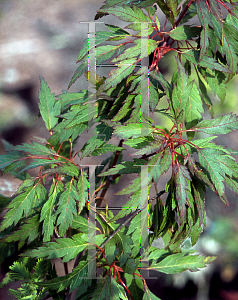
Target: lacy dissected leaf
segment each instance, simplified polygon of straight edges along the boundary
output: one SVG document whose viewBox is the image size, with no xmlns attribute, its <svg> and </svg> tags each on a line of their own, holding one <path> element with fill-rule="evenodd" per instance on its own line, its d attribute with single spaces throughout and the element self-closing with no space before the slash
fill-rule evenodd
<svg viewBox="0 0 238 300">
<path fill-rule="evenodd" d="M 80 92 L 76 93 L 64 93 L 57 96 L 59 99 L 61 103 L 61 109 L 63 110 L 67 108 L 69 106 L 83 103 L 89 100 L 92 93 L 91 93 L 87 90 L 81 90 Z"/>
<path fill-rule="evenodd" d="M 47 259 L 62 258 L 64 263 L 73 259 L 77 256 L 77 254 L 81 252 L 85 249 L 88 244 L 85 240 L 81 238 L 81 234 L 75 234 L 77 235 L 73 235 L 72 239 L 70 238 L 61 238 L 57 239 L 57 242 L 49 242 L 45 244 L 41 247 L 39 247 L 36 249 L 31 250 L 21 255 L 26 256 L 41 258 L 46 257 Z"/>
<path fill-rule="evenodd" d="M 114 167 L 109 169 L 109 170 L 102 173 L 98 176 L 107 176 L 117 174 L 125 174 L 140 173 L 141 171 L 141 167 L 145 162 L 145 160 L 137 159 L 133 160 L 135 161 L 125 161 L 121 163 L 114 166 Z"/>
<path fill-rule="evenodd" d="M 133 244 L 131 252 L 133 257 L 135 257 L 141 249 L 141 244 L 143 245 L 146 239 L 147 237 L 148 239 L 148 214 L 146 209 L 146 213 L 138 214 L 133 218 L 129 226 L 128 230 L 127 235 L 130 235 L 133 242 Z"/>
<path fill-rule="evenodd" d="M 198 131 L 203 132 L 209 134 L 225 134 L 229 133 L 234 130 L 238 129 L 238 116 L 234 114 L 229 114 L 225 115 L 209 120 L 203 120 L 194 127 L 191 128 L 192 131 Z"/>
<path fill-rule="evenodd" d="M 211 181 L 208 173 L 201 169 L 201 165 L 200 165 L 194 161 L 196 160 L 193 157 L 189 156 L 188 159 L 188 167 L 191 173 L 192 174 L 194 175 L 209 187 L 215 192 L 216 191 L 215 187 L 212 183 Z"/>
<path fill-rule="evenodd" d="M 154 141 L 154 138 L 149 136 L 150 137 L 138 137 L 133 139 L 129 139 L 129 140 L 123 142 L 123 144 L 125 144 L 131 147 L 136 149 L 140 149 L 148 145 L 149 145 L 150 142 Z"/>
<path fill-rule="evenodd" d="M 25 263 L 19 262 L 14 262 L 12 266 L 9 267 L 10 271 L 10 276 L 15 280 L 30 279 L 31 277 L 31 275 L 29 271 L 24 264 Z"/>
<path fill-rule="evenodd" d="M 84 131 L 87 127 L 87 125 L 83 123 L 70 126 L 68 126 L 71 122 L 71 120 L 63 120 L 63 121 L 59 123 L 56 127 L 52 128 L 54 129 L 52 130 L 57 132 L 53 134 L 48 141 L 51 145 L 55 145 L 59 143 L 59 144 L 66 141 L 70 138 L 72 142 L 82 133 L 84 132 Z"/>
<path fill-rule="evenodd" d="M 68 90 L 72 85 L 73 84 L 74 84 L 76 80 L 82 76 L 87 70 L 88 72 L 88 60 L 87 62 L 85 58 L 81 63 L 79 67 L 77 68 L 72 77 L 68 86 Z"/>
<path fill-rule="evenodd" d="M 12 224 L 16 225 L 20 219 L 24 216 L 27 217 L 28 214 L 32 208 L 38 207 L 39 203 L 41 203 L 46 200 L 45 199 L 46 195 L 46 190 L 41 184 L 37 183 L 33 185 L 25 188 L 21 193 L 22 194 L 16 195 L 16 196 L 7 207 L 8 211 L 5 215 L 4 218 L 5 218 L 1 225 L 0 229 L 2 230 L 12 225 Z"/>
<path fill-rule="evenodd" d="M 120 125 L 116 127 L 114 133 L 118 138 L 127 139 L 132 137 L 134 138 L 142 136 L 149 136 L 152 131 L 152 128 L 150 124 L 141 122 L 142 123 L 129 123 L 126 125 Z"/>
<path fill-rule="evenodd" d="M 140 31 L 141 29 L 141 22 L 146 22 L 150 23 L 151 21 L 149 17 L 139 8 L 135 6 L 132 7 L 128 6 L 116 6 L 112 7 L 104 8 L 100 9 L 100 12 L 103 12 L 112 14 L 119 18 L 121 20 L 127 22 L 133 22 L 127 26 L 127 28 L 137 30 L 135 31 Z"/>
<path fill-rule="evenodd" d="M 97 115 L 97 107 L 95 106 L 90 106 L 88 104 L 84 105 L 74 105 L 70 111 L 66 113 L 61 115 L 61 117 L 67 120 L 69 120 L 72 122 L 69 122 L 65 128 L 69 128 L 75 125 L 79 125 L 79 124 L 84 122 L 88 122 L 92 119 Z"/>
<path fill-rule="evenodd" d="M 63 183 L 59 182 L 55 184 L 52 185 L 49 193 L 49 197 L 45 204 L 43 206 L 41 212 L 40 222 L 44 221 L 43 222 L 43 226 L 42 231 L 44 236 L 43 239 L 44 242 L 48 242 L 53 234 L 54 230 L 54 226 L 56 218 L 56 216 L 54 210 L 60 195 L 63 191 Z"/>
<path fill-rule="evenodd" d="M 111 71 L 110 72 L 108 77 L 105 81 L 100 87 L 98 91 L 99 92 L 101 92 L 108 89 L 113 86 L 117 85 L 119 83 L 125 78 L 133 72 L 137 59 L 138 58 L 133 58 L 129 59 L 126 59 L 118 64 L 117 63 L 117 68 L 116 68 Z"/>
<path fill-rule="evenodd" d="M 198 269 L 206 267 L 206 265 L 210 263 L 216 259 L 217 258 L 212 256 L 210 257 L 206 257 L 199 255 L 192 255 L 188 253 L 179 253 L 175 254 L 172 254 L 166 257 L 158 263 L 152 263 L 149 268 L 149 269 L 153 269 L 163 273 L 170 274 L 180 273 L 187 270 L 194 271 L 200 270 Z"/>
<path fill-rule="evenodd" d="M 93 230 L 97 229 L 93 223 L 89 222 L 89 220 L 79 215 L 79 216 L 76 217 L 74 216 L 72 224 L 72 228 L 77 229 L 78 229 L 82 232 L 88 234 L 88 232 Z"/>
<path fill-rule="evenodd" d="M 135 45 L 126 49 L 124 52 L 117 57 L 112 60 L 112 62 L 115 62 L 124 61 L 138 57 L 140 60 L 152 53 L 157 48 L 158 44 L 158 42 L 154 40 L 151 39 L 145 40 L 138 39 L 133 41 Z"/>
<path fill-rule="evenodd" d="M 201 28 L 199 27 L 192 26 L 186 25 L 181 26 L 177 27 L 169 32 L 168 33 L 169 36 L 175 40 L 179 40 L 177 41 L 184 40 L 184 41 L 195 38 L 200 34 Z"/>
<path fill-rule="evenodd" d="M 198 221 L 199 227 L 204 223 L 205 201 L 205 186 L 199 182 L 193 180 L 192 184 L 192 188 L 194 197 L 194 201 L 196 205 L 197 209 L 199 222 Z M 199 231 L 199 228 L 198 229 Z"/>
<path fill-rule="evenodd" d="M 43 77 L 40 77 L 41 85 L 39 96 L 40 100 L 40 102 L 39 106 L 41 115 L 43 119 L 48 130 L 50 130 L 57 124 L 59 115 L 61 110 L 61 105 L 60 101 L 55 100 L 55 95 L 51 93 L 50 89 L 47 84 Z"/>
<path fill-rule="evenodd" d="M 226 81 L 227 79 L 225 75 L 221 72 L 214 70 L 209 69 L 205 69 L 205 72 L 201 72 L 201 68 L 199 68 L 199 70 L 203 75 L 204 78 L 208 84 L 214 94 L 215 94 L 220 98 L 222 102 L 225 100 L 226 92 Z"/>
<path fill-rule="evenodd" d="M 73 186 L 73 181 L 71 181 L 65 184 L 65 191 L 61 194 L 59 199 L 57 213 L 59 215 L 57 219 L 57 227 L 59 224 L 59 234 L 62 238 L 66 232 L 69 227 L 72 223 L 73 219 L 73 217 L 77 215 L 76 204 L 77 199 L 78 201 L 78 193 L 74 185 Z"/>
<path fill-rule="evenodd" d="M 101 64 L 107 60 L 111 59 L 115 54 L 117 55 L 121 54 L 121 52 L 125 50 L 125 46 L 123 45 L 103 45 L 105 46 L 100 46 L 96 48 L 96 62 L 98 65 Z"/>
<path fill-rule="evenodd" d="M 213 149 L 208 149 L 204 148 L 206 149 L 201 149 L 198 151 L 199 159 L 200 164 L 207 170 L 211 179 L 211 180 L 215 187 L 220 197 L 225 204 L 228 204 L 228 201 L 225 195 L 224 183 L 225 177 L 225 171 L 222 165 L 218 163 L 218 159 L 220 155 L 224 155 L 224 151 L 223 154 L 221 151 Z"/>
<path fill-rule="evenodd" d="M 123 105 L 119 110 L 115 116 L 115 117 L 111 120 L 116 122 L 119 121 L 123 118 L 127 116 L 131 111 L 131 107 L 132 107 L 134 101 L 135 95 L 132 95 L 130 93 L 124 102 Z"/>
<path fill-rule="evenodd" d="M 108 126 L 104 123 L 100 123 L 102 124 L 97 125 L 95 129 L 92 132 L 93 135 L 87 142 L 83 147 L 81 150 L 82 152 L 81 158 L 87 156 L 96 149 L 96 150 L 105 142 L 109 141 L 112 135 L 113 130 L 112 129 L 112 128 Z"/>
<path fill-rule="evenodd" d="M 45 166 L 53 164 L 58 164 L 63 163 L 58 160 L 54 159 L 44 159 L 40 158 L 42 159 L 34 159 L 31 161 L 30 162 L 27 166 L 20 170 L 19 174 L 30 169 L 31 169 L 41 166 Z"/>
<path fill-rule="evenodd" d="M 154 113 L 155 110 L 157 105 L 158 105 L 159 99 L 163 97 L 166 94 L 162 93 L 159 93 L 159 88 L 158 83 L 154 80 L 152 80 L 152 77 L 149 77 L 150 81 L 148 88 L 149 90 L 149 96 L 148 94 L 149 102 L 149 106 L 152 113 Z"/>
<path fill-rule="evenodd" d="M 62 291 L 63 290 L 67 287 L 69 286 L 70 288 L 70 292 L 71 292 L 76 288 L 80 286 L 81 288 L 84 285 L 90 286 L 91 282 L 90 278 L 87 278 L 88 273 L 89 263 L 88 261 L 80 261 L 78 267 L 74 268 L 72 272 L 67 275 L 62 277 L 58 277 L 52 280 L 49 280 L 45 282 L 37 282 L 36 285 L 44 287 L 48 289 L 58 290 L 58 292 Z M 72 244 L 73 240 L 71 240 Z"/>
<path fill-rule="evenodd" d="M 43 174 L 48 174 L 52 173 L 65 174 L 69 176 L 76 177 L 80 176 L 79 175 L 79 171 L 78 167 L 73 164 L 69 162 L 65 163 L 64 162 L 61 166 L 57 166 L 53 168 L 48 169 L 43 172 Z"/>
<path fill-rule="evenodd" d="M 209 11 L 205 1 L 201 0 L 197 0 L 196 3 L 197 13 L 200 20 L 203 28 L 202 33 L 200 39 L 200 45 L 201 49 L 200 56 L 200 62 L 206 53 L 209 46 L 209 24 L 211 24 L 210 12 Z"/>
<path fill-rule="evenodd" d="M 237 187 L 238 169 L 238 165 L 236 161 L 232 156 L 228 155 L 221 155 L 217 157 L 217 158 L 220 165 L 226 174 L 225 181 L 226 185 L 234 192 L 237 194 Z"/>
<path fill-rule="evenodd" d="M 124 148 L 116 146 L 117 145 L 109 144 L 105 144 L 101 146 L 94 150 L 91 154 L 93 156 L 98 156 L 98 155 L 106 153 L 111 152 L 121 151 L 125 149 Z"/>
<path fill-rule="evenodd" d="M 219 50 L 223 56 L 226 56 L 227 63 L 233 74 L 237 71 L 238 55 L 238 39 L 237 28 L 231 25 L 224 22 L 224 36 L 223 43 L 220 47 Z"/>
<path fill-rule="evenodd" d="M 150 77 L 154 78 L 155 79 L 160 83 L 163 88 L 164 91 L 169 99 L 171 98 L 172 92 L 172 88 L 170 84 L 164 77 L 161 72 L 156 72 L 155 70 L 149 73 Z"/>
<path fill-rule="evenodd" d="M 89 156 L 93 151 L 98 149 L 103 144 L 105 140 L 105 136 L 103 135 L 99 135 L 95 134 L 87 141 L 81 150 L 82 153 L 81 158 L 86 157 L 84 156 Z"/>
<path fill-rule="evenodd" d="M 188 129 L 195 125 L 202 119 L 202 115 L 200 114 L 204 113 L 202 102 L 198 89 L 195 83 L 193 83 L 192 89 L 188 99 L 187 102 L 187 104 L 185 110 L 185 121 L 186 129 Z M 193 133 L 191 132 L 187 132 L 188 136 L 192 135 L 193 137 Z"/>
<path fill-rule="evenodd" d="M 82 47 L 78 56 L 77 61 L 78 63 L 83 58 L 88 55 L 88 50 L 89 52 L 92 48 L 93 49 L 95 43 L 95 47 L 111 38 L 121 37 L 119 38 L 122 39 L 126 37 L 131 35 L 126 31 L 118 27 L 116 29 L 116 25 L 114 28 L 108 26 L 109 29 L 115 29 L 111 31 L 96 31 L 95 34 L 95 38 L 93 37 L 87 38 L 89 39 L 84 40 L 83 47 Z M 110 44 L 108 50 L 112 49 Z"/>
<path fill-rule="evenodd" d="M 27 240 L 27 242 L 28 244 L 35 240 L 38 237 L 39 233 L 39 225 L 40 227 L 39 220 L 39 215 L 35 215 L 35 216 L 26 220 L 25 224 L 22 225 L 19 229 L 19 230 L 14 231 L 12 234 L 6 237 L 1 241 L 6 242 L 13 242 L 18 241 L 22 242 Z"/>
<path fill-rule="evenodd" d="M 172 102 L 171 104 L 174 117 L 177 121 L 179 124 L 182 113 L 186 108 L 187 102 L 193 86 L 192 82 L 188 82 L 188 76 L 184 68 L 178 59 L 176 58 L 177 63 L 178 67 L 177 80 L 172 93 Z"/>
<path fill-rule="evenodd" d="M 232 73 L 232 71 L 228 68 L 221 64 L 217 62 L 214 58 L 204 55 L 200 61 L 199 62 L 199 57 L 200 51 L 198 50 L 191 50 L 187 51 L 182 53 L 182 54 L 187 60 L 196 65 L 198 65 L 202 67 L 211 69 L 212 70 L 217 70 L 221 72 L 228 73 Z"/>
<path fill-rule="evenodd" d="M 141 195 L 142 196 L 148 195 L 148 191 L 150 190 L 151 186 L 151 180 L 148 179 L 150 178 L 146 178 L 141 176 L 133 180 L 130 185 L 115 194 L 118 195 L 123 195 L 131 193 L 134 193 L 130 196 L 130 200 L 126 202 L 126 204 L 122 206 L 122 208 L 120 212 L 112 219 L 115 220 L 121 218 L 126 215 L 145 204 L 145 199 L 142 199 Z"/>
<path fill-rule="evenodd" d="M 171 152 L 170 152 L 167 147 L 165 150 L 157 154 L 152 157 L 148 164 L 148 180 L 154 178 L 152 179 L 156 182 L 160 177 L 162 175 L 167 172 L 172 163 L 172 159 Z"/>
<path fill-rule="evenodd" d="M 33 155 L 40 156 L 57 155 L 57 154 L 53 149 L 46 147 L 46 146 L 34 141 L 32 141 L 32 144 L 28 144 L 24 143 L 22 145 L 18 145 L 11 149 L 11 151 L 19 151 L 29 154 L 27 155 L 35 156 Z"/>
<path fill-rule="evenodd" d="M 176 190 L 176 198 L 178 206 L 179 211 L 179 215 L 180 221 L 182 221 L 185 215 L 185 207 L 187 200 L 187 194 L 186 192 L 188 188 L 188 185 L 187 180 L 191 180 L 191 178 L 187 168 L 184 166 L 176 164 L 173 168 L 173 172 L 175 180 Z"/>
<path fill-rule="evenodd" d="M 0 170 L 2 170 L 7 167 L 11 165 L 19 162 L 22 167 L 25 165 L 25 162 L 21 160 L 24 156 L 24 154 L 20 152 L 16 151 L 11 151 L 4 155 L 0 155 Z"/>
<path fill-rule="evenodd" d="M 152 179 L 156 182 L 163 173 L 167 171 L 172 162 L 171 152 L 167 149 L 166 150 L 155 155 L 152 158 L 148 163 L 148 176 L 144 177 L 143 178 L 142 173 L 140 173 L 140 177 L 138 177 L 131 182 L 127 187 L 123 189 L 119 192 L 117 192 L 117 195 L 122 195 L 131 193 L 135 193 L 131 196 L 131 199 L 126 203 L 125 208 L 126 208 L 130 207 L 131 209 L 135 209 L 140 203 L 141 205 L 141 196 L 140 192 L 145 190 L 150 189 Z M 124 214 L 128 214 L 126 212 L 120 211 L 118 215 Z M 147 168 L 147 166 L 143 166 L 146 168 Z M 140 168 L 143 170 L 143 167 Z M 148 190 L 147 192 L 144 193 L 148 193 Z M 129 209 L 127 210 L 130 211 Z"/>
<path fill-rule="evenodd" d="M 95 21 L 96 20 L 108 14 L 106 11 L 107 8 L 122 5 L 128 5 L 131 7 L 135 5 L 136 5 L 139 7 L 146 7 L 150 6 L 154 4 L 154 0 L 142 0 L 144 1 L 136 0 L 106 0 L 105 3 L 100 9 L 97 13 L 95 17 Z M 105 12 L 100 11 L 103 9 L 105 9 Z"/>
<path fill-rule="evenodd" d="M 170 22 L 173 26 L 180 9 L 178 7 L 178 0 L 174 1 L 175 0 L 171 0 L 164 2 L 166 1 L 158 0 L 157 3 Z"/>
<path fill-rule="evenodd" d="M 212 105 L 213 105 L 209 96 L 208 95 L 207 89 L 204 83 L 200 77 L 198 73 L 197 72 L 198 83 L 199 91 L 202 99 L 204 103 L 208 106 L 211 111 L 211 115 L 213 116 L 213 114 Z"/>
</svg>

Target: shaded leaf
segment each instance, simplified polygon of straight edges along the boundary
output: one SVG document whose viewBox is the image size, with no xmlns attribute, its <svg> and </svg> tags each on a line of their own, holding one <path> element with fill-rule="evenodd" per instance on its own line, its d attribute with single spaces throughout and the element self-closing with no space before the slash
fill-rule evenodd
<svg viewBox="0 0 238 300">
<path fill-rule="evenodd" d="M 57 225 L 59 225 L 59 234 L 61 237 L 65 234 L 69 227 L 72 223 L 73 219 L 73 217 L 77 215 L 76 204 L 77 199 L 78 201 L 78 193 L 75 187 L 74 186 L 72 181 L 67 183 L 66 182 L 65 188 L 66 190 L 60 195 L 57 212 L 59 215 L 57 219 Z"/>
<path fill-rule="evenodd" d="M 176 164 L 173 168 L 173 173 L 175 178 L 176 192 L 176 198 L 178 206 L 180 222 L 182 222 L 183 219 L 185 215 L 185 205 L 187 201 L 187 195 L 186 190 L 188 189 L 188 185 L 187 180 L 190 180 L 191 182 L 191 178 L 187 168 L 184 166 Z"/>
<path fill-rule="evenodd" d="M 144 292 L 143 282 L 141 278 L 132 274 L 124 273 L 124 276 L 126 280 L 126 285 L 128 288 L 134 300 L 135 299 L 142 299 Z M 138 271 L 134 272 L 139 275 L 140 275 Z"/>
<path fill-rule="evenodd" d="M 28 187 L 26 187 L 22 193 L 16 196 L 7 207 L 8 211 L 5 215 L 4 218 L 5 218 L 1 225 L 1 230 L 2 230 L 12 225 L 12 224 L 16 225 L 20 219 L 24 216 L 27 217 L 27 216 L 31 209 L 38 205 L 39 201 L 45 200 L 46 193 L 44 192 L 45 190 L 46 189 L 42 190 L 41 184 L 35 184 L 35 185 Z M 39 194 L 38 192 L 39 189 Z"/>
<path fill-rule="evenodd" d="M 35 215 L 35 216 L 26 220 L 26 223 L 21 226 L 20 229 L 15 231 L 10 235 L 4 238 L 2 241 L 6 242 L 21 241 L 21 242 L 27 240 L 28 245 L 30 243 L 38 237 L 39 233 L 39 225 L 40 227 L 39 220 L 39 215 Z"/>
<path fill-rule="evenodd" d="M 58 199 L 60 195 L 63 190 L 63 184 L 62 182 L 58 182 L 54 185 L 52 185 L 49 193 L 49 197 L 45 204 L 43 206 L 41 212 L 40 222 L 44 221 L 43 222 L 43 226 L 42 231 L 44 236 L 43 237 L 43 241 L 45 242 L 50 241 L 51 236 L 53 235 L 54 229 L 54 225 L 56 218 L 55 211 L 55 207 L 57 203 Z"/>
<path fill-rule="evenodd" d="M 88 244 L 85 240 L 81 238 L 81 234 L 75 234 L 77 235 L 73 235 L 72 239 L 70 238 L 63 238 L 57 239 L 57 242 L 49 242 L 47 243 L 43 246 L 36 249 L 31 250 L 21 255 L 24 256 L 28 256 L 32 257 L 41 258 L 45 257 L 48 259 L 63 258 L 62 262 L 66 262 L 71 260 L 75 258 L 79 252 L 82 252 Z"/>
</svg>

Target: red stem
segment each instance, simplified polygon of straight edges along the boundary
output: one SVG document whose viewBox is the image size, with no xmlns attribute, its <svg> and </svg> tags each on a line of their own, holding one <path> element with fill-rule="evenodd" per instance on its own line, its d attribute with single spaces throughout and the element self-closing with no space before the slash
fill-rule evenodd
<svg viewBox="0 0 238 300">
<path fill-rule="evenodd" d="M 195 0 L 190 0 L 183 11 L 179 17 L 177 21 L 176 20 L 173 26 L 173 29 L 176 28 L 186 13 L 188 9 Z"/>
</svg>

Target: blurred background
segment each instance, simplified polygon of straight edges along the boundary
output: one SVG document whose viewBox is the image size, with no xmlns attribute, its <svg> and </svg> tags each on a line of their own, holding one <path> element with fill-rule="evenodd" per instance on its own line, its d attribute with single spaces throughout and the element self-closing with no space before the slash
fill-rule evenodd
<svg viewBox="0 0 238 300">
<path fill-rule="evenodd" d="M 67 89 L 68 84 L 76 68 L 76 60 L 83 41 L 87 36 L 88 28 L 87 24 L 80 24 L 79 21 L 93 21 L 96 11 L 103 5 L 103 0 L 46 0 L 0 0 L 0 137 L 14 145 L 25 142 L 30 142 L 33 136 L 49 137 L 41 119 L 37 119 L 38 111 L 38 95 L 40 86 L 39 79 L 40 75 L 44 77 L 51 89 L 56 95 Z M 237 197 L 227 190 L 227 194 L 230 204 L 227 208 L 212 192 L 208 191 L 206 198 L 207 225 L 196 247 L 200 253 L 218 256 L 217 260 L 207 268 L 196 273 L 186 272 L 172 276 L 159 274 L 159 280 L 149 280 L 148 284 L 153 293 L 163 300 L 183 299 L 202 300 L 238 300 L 238 236 Z M 238 113 L 238 79 L 234 78 L 228 85 L 226 100 L 222 105 L 219 99 L 210 93 L 210 97 L 216 105 L 214 110 L 215 116 L 231 112 Z M 11 196 L 21 182 L 10 176 L 2 176 L 0 180 L 0 195 Z M 1 281 L 8 269 L 8 265 L 12 263 L 11 255 L 14 251 L 14 245 L 10 248 L 0 242 Z M 218 138 L 214 142 L 238 149 L 238 134 L 234 132 Z M 83 88 L 87 88 L 87 81 L 81 78 L 71 87 L 70 92 L 78 91 Z M 171 56 L 171 67 L 161 61 L 161 66 L 169 77 L 174 67 L 173 60 Z M 98 21 L 118 25 L 122 23 L 113 17 L 108 16 Z M 0 290 L 0 299 L 16 299 L 11 295 L 7 294 L 7 287 Z M 4 154 L 4 146 L 0 144 L 0 154 Z M 99 23 L 96 27 L 99 31 L 104 24 Z M 158 8 L 157 13 L 161 18 L 161 13 Z M 183 246 L 189 247 L 189 242 Z M 11 288 L 17 287 L 14 283 Z"/>
</svg>

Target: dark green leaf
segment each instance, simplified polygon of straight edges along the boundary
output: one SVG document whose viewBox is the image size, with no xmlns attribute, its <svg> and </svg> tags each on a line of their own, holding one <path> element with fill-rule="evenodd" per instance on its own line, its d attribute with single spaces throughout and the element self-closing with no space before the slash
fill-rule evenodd
<svg viewBox="0 0 238 300">
<path fill-rule="evenodd" d="M 72 224 L 73 218 L 73 217 L 77 215 L 76 204 L 77 199 L 78 201 L 78 194 L 76 189 L 74 186 L 72 181 L 67 183 L 66 182 L 65 188 L 66 190 L 60 195 L 57 212 L 59 215 L 57 219 L 57 225 L 59 225 L 59 234 L 62 238 L 66 232 L 71 224 Z"/>
<path fill-rule="evenodd" d="M 52 185 L 49 193 L 49 197 L 47 201 L 42 208 L 40 222 L 43 221 L 43 236 L 44 234 L 43 241 L 45 242 L 50 241 L 50 239 L 53 234 L 54 230 L 54 225 L 56 218 L 56 216 L 54 212 L 58 199 L 60 195 L 63 190 L 63 183 L 59 182 L 56 182 L 58 183 Z"/>
<path fill-rule="evenodd" d="M 59 166 L 45 170 L 43 173 L 46 174 L 54 173 L 65 174 L 74 177 L 78 177 L 79 175 L 79 171 L 78 167 L 68 162 L 66 163 L 64 163 L 60 166 Z"/>
<path fill-rule="evenodd" d="M 46 243 L 43 247 L 39 247 L 23 254 L 21 255 L 26 256 L 27 256 L 39 258 L 46 257 L 47 259 L 62 258 L 63 258 L 63 262 L 66 262 L 71 260 L 75 258 L 79 252 L 82 252 L 88 244 L 84 239 L 81 238 L 82 234 L 77 234 L 70 238 L 65 238 L 57 239 L 57 242 L 50 242 Z"/>
<path fill-rule="evenodd" d="M 21 151 L 27 153 L 32 156 L 40 156 L 57 155 L 57 154 L 54 150 L 43 145 L 34 141 L 32 141 L 32 144 L 28 144 L 24 143 L 22 145 L 18 145 L 11 149 L 11 151 Z"/>
<path fill-rule="evenodd" d="M 186 190 L 188 189 L 188 185 L 187 180 L 190 180 L 191 182 L 191 178 L 187 168 L 184 166 L 176 164 L 173 168 L 173 173 L 175 178 L 176 192 L 176 198 L 178 206 L 180 222 L 182 222 L 183 219 L 185 215 L 185 205 L 187 201 L 187 195 Z"/>
<path fill-rule="evenodd" d="M 139 271 L 134 272 L 139 275 L 139 276 L 131 275 L 133 274 L 124 273 L 124 276 L 126 280 L 126 284 L 134 300 L 135 299 L 142 299 L 144 292 L 143 282 L 141 278 L 139 277 L 141 275 L 137 272 Z"/>
<path fill-rule="evenodd" d="M 61 109 L 63 110 L 68 107 L 67 106 L 79 104 L 83 103 L 89 100 L 90 94 L 88 90 L 81 90 L 80 92 L 76 93 L 64 93 L 57 96 L 58 99 L 59 97 L 61 104 Z"/>
<path fill-rule="evenodd" d="M 39 220 L 39 215 L 35 215 L 34 217 L 27 219 L 26 223 L 22 226 L 21 226 L 19 230 L 17 230 L 12 234 L 3 239 L 2 241 L 6 242 L 21 241 L 27 241 L 28 245 L 30 243 L 38 237 L 39 233 L 39 225 L 40 227 Z"/>
<path fill-rule="evenodd" d="M 41 184 L 35 184 L 35 185 L 28 187 L 26 187 L 24 191 L 21 194 L 17 195 L 7 207 L 8 211 L 5 215 L 4 218 L 5 218 L 1 225 L 1 230 L 2 230 L 12 225 L 12 224 L 16 225 L 21 218 L 23 217 L 23 212 L 26 218 L 31 208 L 37 207 L 39 202 L 42 200 L 38 198 L 39 196 L 43 198 L 45 198 L 46 194 L 42 191 Z M 38 191 L 39 189 L 39 193 L 38 195 Z"/>
<path fill-rule="evenodd" d="M 182 55 L 189 61 L 196 65 L 198 65 L 205 68 L 209 68 L 212 70 L 217 70 L 226 73 L 233 73 L 229 69 L 216 61 L 215 59 L 204 55 L 201 60 L 202 61 L 199 61 L 199 57 L 200 51 L 194 50 L 190 50 L 188 51 L 183 53 Z"/>
<path fill-rule="evenodd" d="M 40 102 L 39 106 L 41 115 L 43 119 L 48 130 L 50 130 L 56 125 L 58 121 L 58 117 L 56 117 L 60 115 L 61 105 L 60 101 L 55 100 L 55 98 L 54 94 L 51 94 L 51 91 L 43 77 L 40 77 L 41 85 L 40 93 L 39 94 Z"/>
</svg>

